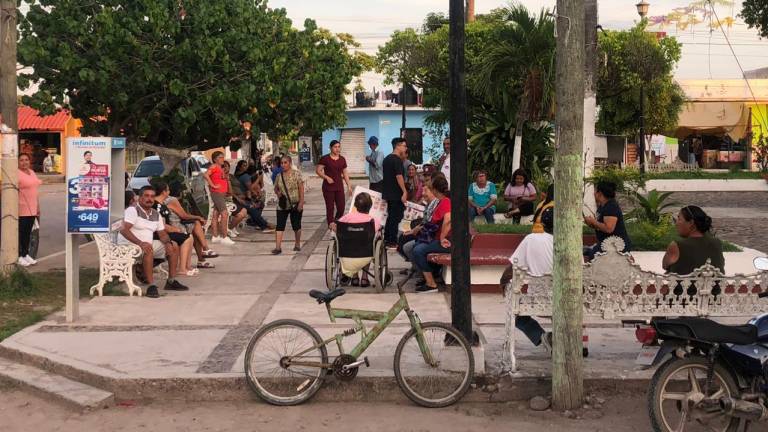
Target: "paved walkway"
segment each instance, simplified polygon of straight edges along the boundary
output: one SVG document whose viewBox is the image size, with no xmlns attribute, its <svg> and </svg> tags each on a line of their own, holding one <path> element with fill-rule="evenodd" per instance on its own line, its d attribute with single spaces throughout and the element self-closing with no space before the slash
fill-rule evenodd
<svg viewBox="0 0 768 432">
<path fill-rule="evenodd" d="M 122 394 L 130 397 L 160 395 L 162 389 L 152 387 L 153 380 L 177 380 L 177 396 L 193 390 L 195 380 L 208 383 L 219 379 L 228 386 L 239 385 L 234 391 L 241 397 L 248 394 L 242 385 L 244 351 L 250 337 L 260 325 L 281 318 L 294 318 L 310 323 L 324 338 L 352 326 L 349 322 L 330 323 L 325 309 L 307 295 L 309 289 L 324 289 L 324 260 L 329 238 L 324 221 L 324 206 L 316 183 L 308 198 L 303 220 L 304 234 L 301 253 L 291 251 L 292 238 L 289 231 L 282 256 L 272 256 L 273 236 L 252 232 L 240 237 L 234 246 L 215 245 L 221 257 L 215 260 L 216 269 L 203 271 L 199 277 L 182 279 L 192 288 L 188 293 L 167 292 L 159 299 L 108 296 L 82 300 L 80 307 L 81 319 L 75 324 L 66 324 L 61 313 L 4 341 L 0 347 L 60 365 L 69 375 L 88 374 L 121 383 L 133 382 L 132 390 Z M 616 323 L 590 322 L 590 356 L 586 363 L 587 377 L 625 380 L 649 378 L 648 372 L 638 370 L 633 363 L 639 348 L 630 329 L 619 328 Z M 497 294 L 474 294 L 472 298 L 475 326 L 483 341 L 483 349 L 476 351 L 477 369 L 492 374 L 498 371 L 503 337 L 504 311 L 501 296 Z M 360 369 L 360 377 L 392 377 L 392 357 L 396 344 L 408 328 L 407 318 L 401 315 L 366 352 L 372 367 Z M 412 283 L 406 287 L 411 305 L 423 321 L 450 321 L 450 297 L 444 293 L 415 294 Z M 334 306 L 385 311 L 398 299 L 394 287 L 389 287 L 384 294 L 374 294 L 373 289 L 351 288 L 347 294 L 334 301 Z M 551 362 L 543 349 L 533 347 L 521 334 L 518 340 L 519 363 L 525 377 L 548 376 Z M 231 389 L 211 384 L 203 395 L 197 387 L 194 398 L 226 398 L 223 393 Z M 83 267 L 97 266 L 94 246 L 83 246 L 81 257 Z M 41 263 L 37 269 L 63 267 L 63 257 L 54 257 Z M 406 265 L 396 254 L 389 256 L 390 268 L 396 273 Z M 359 339 L 353 336 L 347 339 L 349 348 Z"/>
</svg>

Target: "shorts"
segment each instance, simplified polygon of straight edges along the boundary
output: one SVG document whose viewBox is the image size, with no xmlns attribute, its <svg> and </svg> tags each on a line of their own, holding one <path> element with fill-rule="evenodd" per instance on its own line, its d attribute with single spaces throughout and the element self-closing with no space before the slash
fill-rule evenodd
<svg viewBox="0 0 768 432">
<path fill-rule="evenodd" d="M 164 259 L 166 254 L 165 253 L 165 245 L 159 240 L 154 240 L 152 241 L 153 253 L 153 257 L 156 259 Z"/>
<path fill-rule="evenodd" d="M 187 234 L 182 233 L 178 232 L 169 232 L 168 234 L 171 240 L 180 246 L 189 238 L 189 235 Z"/>
<path fill-rule="evenodd" d="M 227 211 L 226 202 L 226 195 L 221 193 L 215 192 L 211 192 L 210 195 L 213 202 L 214 208 L 220 213 L 224 213 Z"/>
<path fill-rule="evenodd" d="M 277 216 L 276 231 L 280 232 L 285 231 L 287 221 L 290 215 L 291 226 L 294 231 L 298 231 L 302 229 L 301 225 L 302 215 L 303 212 L 296 209 L 288 210 L 277 209 Z"/>
</svg>

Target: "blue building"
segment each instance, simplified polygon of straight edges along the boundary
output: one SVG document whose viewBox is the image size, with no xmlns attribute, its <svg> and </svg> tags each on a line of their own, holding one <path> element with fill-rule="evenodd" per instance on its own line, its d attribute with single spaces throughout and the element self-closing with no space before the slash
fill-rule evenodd
<svg viewBox="0 0 768 432">
<path fill-rule="evenodd" d="M 364 158 L 370 151 L 367 141 L 369 137 L 376 136 L 379 140 L 379 149 L 386 154 L 392 151 L 391 140 L 399 136 L 402 122 L 402 108 L 398 105 L 387 106 L 351 108 L 347 110 L 347 123 L 342 127 L 324 131 L 322 135 L 322 150 L 324 155 L 329 152 L 329 143 L 333 140 L 339 140 L 342 144 L 342 154 L 347 161 L 349 172 L 360 174 L 365 172 L 366 166 Z M 409 158 L 416 163 L 428 162 L 430 151 L 442 150 L 442 138 L 432 136 L 426 133 L 425 121 L 427 117 L 439 111 L 434 109 L 427 109 L 417 106 L 409 106 L 406 111 L 406 138 L 409 149 Z M 443 128 L 447 134 L 448 129 L 447 125 Z"/>
</svg>

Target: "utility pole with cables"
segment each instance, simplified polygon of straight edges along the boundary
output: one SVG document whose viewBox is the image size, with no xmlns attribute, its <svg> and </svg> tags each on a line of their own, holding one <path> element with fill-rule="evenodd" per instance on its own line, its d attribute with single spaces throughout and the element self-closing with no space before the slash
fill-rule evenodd
<svg viewBox="0 0 768 432">
<path fill-rule="evenodd" d="M 2 176 L 1 202 L 2 216 L 0 230 L 0 273 L 5 274 L 14 268 L 18 255 L 18 167 L 17 163 L 18 153 L 17 95 L 16 58 L 17 23 L 17 0 L 0 0 L 0 136 L 2 140 L 2 159 L 0 163 L 0 176 Z"/>
</svg>

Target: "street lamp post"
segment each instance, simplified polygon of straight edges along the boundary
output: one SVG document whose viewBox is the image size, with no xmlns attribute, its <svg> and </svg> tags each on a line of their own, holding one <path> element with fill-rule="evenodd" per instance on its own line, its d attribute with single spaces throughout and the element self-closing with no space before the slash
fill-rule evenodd
<svg viewBox="0 0 768 432">
<path fill-rule="evenodd" d="M 645 170 L 645 120 L 644 116 L 645 106 L 645 99 L 644 82 L 641 82 L 640 89 L 640 98 L 639 137 L 639 156 L 640 172 L 644 174 Z M 647 16 L 650 4 L 646 0 L 642 0 L 635 5 L 642 22 Z"/>
</svg>

